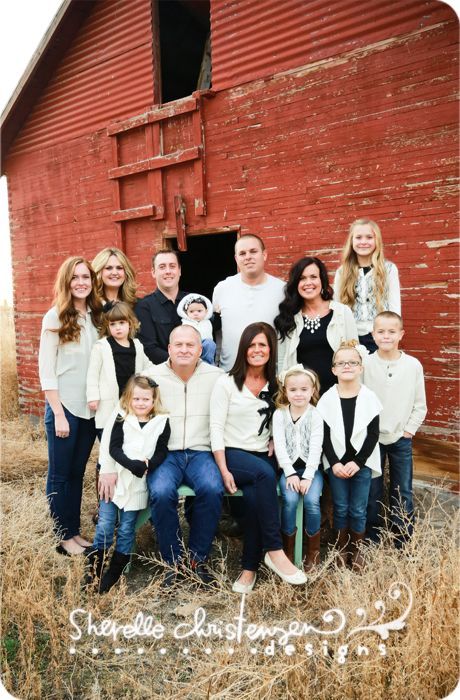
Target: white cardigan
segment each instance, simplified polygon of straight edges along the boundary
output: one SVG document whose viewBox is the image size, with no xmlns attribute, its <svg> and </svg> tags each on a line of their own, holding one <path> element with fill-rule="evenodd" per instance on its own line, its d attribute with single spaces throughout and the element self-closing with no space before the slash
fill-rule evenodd
<svg viewBox="0 0 460 700">
<path fill-rule="evenodd" d="M 336 301 L 330 301 L 330 308 L 333 312 L 332 318 L 327 328 L 326 334 L 327 340 L 331 348 L 336 351 L 342 341 L 346 341 L 354 339 L 358 342 L 358 334 L 356 323 L 351 310 L 345 305 Z M 304 322 L 302 313 L 300 310 L 294 317 L 295 323 L 295 327 L 291 334 L 286 337 L 284 341 L 278 340 L 278 373 L 289 368 L 297 363 L 297 350 L 299 343 L 300 335 L 304 328 Z"/>
<path fill-rule="evenodd" d="M 104 428 L 107 421 L 119 400 L 119 389 L 116 377 L 115 364 L 111 347 L 107 338 L 102 338 L 95 343 L 92 349 L 87 376 L 86 392 L 88 402 L 98 400 L 99 404 L 95 416 L 96 428 Z M 154 368 L 153 364 L 146 356 L 142 345 L 138 339 L 134 339 L 135 353 L 135 373 L 143 373 Z"/>
<path fill-rule="evenodd" d="M 372 268 L 366 273 L 360 267 L 356 288 L 356 299 L 352 311 L 356 321 L 359 334 L 365 335 L 372 332 L 374 319 L 378 312 L 375 296 L 373 272 Z M 384 297 L 382 311 L 393 311 L 401 316 L 401 296 L 398 270 L 395 264 L 389 261 L 385 261 L 386 276 Z M 343 267 L 341 266 L 336 272 L 334 280 L 334 297 L 339 300 L 342 283 Z"/>
<path fill-rule="evenodd" d="M 211 396 L 210 407 L 210 421 L 211 447 L 212 451 L 223 450 L 228 447 L 257 452 L 267 452 L 271 431 L 265 426 L 261 435 L 257 435 L 264 416 L 258 413 L 259 409 L 267 409 L 267 402 L 255 396 L 244 384 L 240 392 L 233 378 L 226 374 L 219 378 L 215 385 Z M 266 384 L 261 391 L 268 391 L 268 384 Z"/>
<path fill-rule="evenodd" d="M 118 414 L 124 416 L 123 427 L 124 440 L 123 445 L 123 451 L 129 459 L 138 460 L 150 459 L 154 454 L 159 436 L 163 433 L 169 414 L 161 414 L 154 417 L 142 428 L 136 416 L 131 414 L 126 414 L 117 406 L 109 418 L 102 434 L 99 458 L 101 466 L 101 473 L 118 473 L 113 500 L 113 503 L 126 511 L 135 511 L 144 509 L 148 503 L 148 492 L 145 475 L 141 478 L 137 477 L 127 469 L 115 461 L 111 456 L 109 451 L 112 428 Z"/>
<path fill-rule="evenodd" d="M 338 391 L 338 385 L 333 385 L 321 398 L 316 407 L 321 416 L 330 429 L 331 440 L 335 453 L 340 456 L 344 454 L 346 447 L 344 424 L 340 398 Z M 357 396 L 352 436 L 350 440 L 351 444 L 358 453 L 366 438 L 368 425 L 382 410 L 382 405 L 374 392 L 362 385 Z M 372 478 L 381 475 L 381 465 L 379 444 L 378 441 L 366 464 L 372 471 Z M 326 470 L 331 466 L 323 453 L 323 464 Z"/>
<path fill-rule="evenodd" d="M 280 467 L 282 468 L 286 478 L 297 473 L 292 464 L 300 457 L 305 463 L 305 469 L 301 477 L 312 480 L 321 460 L 323 437 L 323 420 L 315 407 L 310 404 L 300 418 L 294 424 L 288 405 L 276 410 L 273 416 L 273 436 L 275 453 Z"/>
</svg>

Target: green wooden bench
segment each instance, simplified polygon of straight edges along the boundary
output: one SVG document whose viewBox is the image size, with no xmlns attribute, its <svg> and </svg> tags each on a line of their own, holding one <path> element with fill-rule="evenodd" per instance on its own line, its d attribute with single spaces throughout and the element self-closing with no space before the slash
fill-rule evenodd
<svg viewBox="0 0 460 700">
<path fill-rule="evenodd" d="M 301 567 L 302 563 L 303 528 L 303 498 L 299 498 L 296 514 L 296 523 L 297 531 L 295 543 L 294 558 L 296 566 Z M 136 525 L 136 531 L 149 520 L 151 515 L 150 505 L 142 511 L 139 514 Z M 178 496 L 194 496 L 195 494 L 192 488 L 185 485 L 181 485 L 178 490 Z M 225 494 L 228 497 L 240 497 L 243 495 L 241 489 L 231 495 Z M 278 495 L 280 494 L 279 487 L 278 488 Z"/>
</svg>

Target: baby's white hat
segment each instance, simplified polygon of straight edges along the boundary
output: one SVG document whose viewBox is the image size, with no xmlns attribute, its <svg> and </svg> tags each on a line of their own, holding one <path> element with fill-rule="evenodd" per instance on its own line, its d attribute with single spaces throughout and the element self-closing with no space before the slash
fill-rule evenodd
<svg viewBox="0 0 460 700">
<path fill-rule="evenodd" d="M 197 302 L 206 305 L 207 313 L 204 320 L 208 320 L 212 317 L 213 311 L 212 302 L 205 296 L 201 294 L 197 293 L 189 293 L 182 299 L 178 305 L 177 310 L 178 315 L 183 319 L 188 318 L 186 312 L 188 308 L 192 303 Z"/>
</svg>

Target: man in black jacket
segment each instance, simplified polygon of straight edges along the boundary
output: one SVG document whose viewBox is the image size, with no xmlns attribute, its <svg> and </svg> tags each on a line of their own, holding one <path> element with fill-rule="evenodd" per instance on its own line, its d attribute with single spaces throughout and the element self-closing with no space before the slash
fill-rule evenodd
<svg viewBox="0 0 460 700">
<path fill-rule="evenodd" d="M 177 313 L 177 305 L 186 293 L 179 290 L 179 282 L 181 274 L 181 268 L 177 251 L 166 249 L 162 249 L 155 253 L 152 259 L 152 275 L 156 282 L 157 288 L 154 292 L 146 296 L 136 304 L 135 313 L 141 325 L 138 336 L 144 347 L 145 353 L 154 364 L 160 364 L 168 359 L 168 345 L 170 333 L 176 326 L 180 325 L 181 321 Z"/>
</svg>

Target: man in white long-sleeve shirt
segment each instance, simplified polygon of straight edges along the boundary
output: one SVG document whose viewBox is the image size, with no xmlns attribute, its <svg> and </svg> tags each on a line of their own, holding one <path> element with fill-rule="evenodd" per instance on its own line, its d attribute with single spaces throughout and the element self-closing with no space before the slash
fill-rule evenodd
<svg viewBox="0 0 460 700">
<path fill-rule="evenodd" d="M 216 285 L 213 295 L 213 302 L 214 310 L 221 314 L 222 326 L 222 344 L 219 364 L 226 372 L 231 369 L 235 360 L 242 331 L 251 323 L 263 321 L 273 326 L 274 319 L 279 311 L 279 305 L 283 299 L 285 283 L 280 279 L 265 272 L 265 263 L 267 259 L 267 254 L 263 240 L 254 234 L 245 234 L 237 240 L 235 247 L 235 259 L 239 270 L 238 274 L 228 277 Z"/>
<path fill-rule="evenodd" d="M 399 343 L 404 334 L 402 320 L 398 313 L 387 311 L 377 315 L 374 322 L 373 336 L 378 348 L 377 352 L 368 357 L 364 366 L 364 384 L 376 393 L 383 406 L 383 410 L 380 416 L 380 430 L 379 439 L 382 463 L 382 476 L 372 480 L 367 515 L 367 536 L 374 541 L 379 541 L 379 528 L 383 524 L 380 511 L 383 498 L 383 473 L 385 460 L 388 455 L 390 482 L 390 522 L 398 537 L 396 541 L 399 546 L 411 535 L 413 518 L 412 461 L 412 438 L 423 423 L 427 412 L 423 367 L 417 359 L 398 349 Z"/>
</svg>

